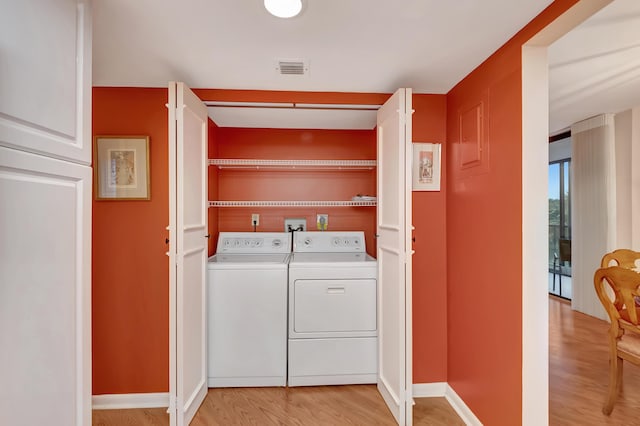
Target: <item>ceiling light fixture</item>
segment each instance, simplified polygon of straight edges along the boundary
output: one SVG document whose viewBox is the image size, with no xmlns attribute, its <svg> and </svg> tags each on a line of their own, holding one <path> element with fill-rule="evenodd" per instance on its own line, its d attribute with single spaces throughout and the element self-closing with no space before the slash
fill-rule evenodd
<svg viewBox="0 0 640 426">
<path fill-rule="evenodd" d="M 291 18 L 297 16 L 301 12 L 302 8 L 302 0 L 264 0 L 264 5 L 268 12 L 277 17 L 282 18 Z"/>
</svg>

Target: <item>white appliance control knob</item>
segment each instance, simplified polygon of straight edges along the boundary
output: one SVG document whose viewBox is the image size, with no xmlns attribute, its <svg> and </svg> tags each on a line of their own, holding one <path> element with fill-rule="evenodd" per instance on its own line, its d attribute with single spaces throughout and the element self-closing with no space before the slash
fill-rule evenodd
<svg viewBox="0 0 640 426">
<path fill-rule="evenodd" d="M 282 241 L 279 239 L 274 239 L 272 242 L 272 246 L 278 248 L 276 247 L 280 247 L 282 245 Z"/>
<path fill-rule="evenodd" d="M 341 243 L 341 241 L 339 237 L 334 237 L 331 242 L 333 246 L 339 246 Z"/>
<path fill-rule="evenodd" d="M 312 239 L 309 237 L 307 237 L 303 242 L 304 246 L 307 247 L 311 246 L 312 242 Z"/>
</svg>

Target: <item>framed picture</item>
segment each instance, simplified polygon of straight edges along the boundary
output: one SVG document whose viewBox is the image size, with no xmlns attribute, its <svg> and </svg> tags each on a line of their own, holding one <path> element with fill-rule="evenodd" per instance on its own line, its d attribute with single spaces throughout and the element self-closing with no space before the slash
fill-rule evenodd
<svg viewBox="0 0 640 426">
<path fill-rule="evenodd" d="M 440 151 L 441 145 L 434 143 L 413 143 L 413 157 L 412 161 L 413 191 L 440 191 L 441 165 L 441 160 Z"/>
<path fill-rule="evenodd" d="M 150 200 L 149 149 L 149 136 L 94 136 L 94 186 L 95 198 L 99 200 Z"/>
</svg>

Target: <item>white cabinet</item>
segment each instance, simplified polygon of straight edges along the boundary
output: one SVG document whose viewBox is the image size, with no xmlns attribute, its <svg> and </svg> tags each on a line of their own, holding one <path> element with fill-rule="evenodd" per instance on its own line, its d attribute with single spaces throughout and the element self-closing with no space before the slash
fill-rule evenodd
<svg viewBox="0 0 640 426">
<path fill-rule="evenodd" d="M 0 49 L 2 53 L 2 70 L 0 80 L 0 145 L 16 148 L 85 164 L 91 163 L 91 19 L 89 0 L 60 0 L 50 1 L 22 0 L 3 3 L 0 13 Z"/>
<path fill-rule="evenodd" d="M 0 48 L 2 60 L 0 79 L 0 382 L 0 425 L 30 425 L 43 424 L 65 426 L 91 425 L 91 212 L 92 192 L 91 153 L 91 16 L 89 0 L 23 0 L 2 2 L 0 13 Z"/>
<path fill-rule="evenodd" d="M 90 271 L 91 249 L 91 168 L 0 146 L 0 347 L 2 352 L 0 366 L 0 425 L 86 425 L 91 423 L 91 320 Z"/>
</svg>

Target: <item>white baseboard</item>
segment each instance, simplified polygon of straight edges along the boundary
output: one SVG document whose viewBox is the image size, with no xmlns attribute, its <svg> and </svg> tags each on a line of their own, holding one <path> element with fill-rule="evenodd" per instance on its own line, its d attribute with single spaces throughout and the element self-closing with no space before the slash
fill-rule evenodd
<svg viewBox="0 0 640 426">
<path fill-rule="evenodd" d="M 414 398 L 427 397 L 444 397 L 446 393 L 447 386 L 447 382 L 438 382 L 434 383 L 412 384 L 413 396 Z"/>
<path fill-rule="evenodd" d="M 471 426 L 482 426 L 482 424 L 475 415 L 447 382 L 438 382 L 434 383 L 412 384 L 413 398 L 430 397 L 445 397 L 449 403 L 466 425 Z"/>
<path fill-rule="evenodd" d="M 452 387 L 447 384 L 447 388 L 446 390 L 445 397 L 450 404 L 465 423 L 466 425 L 471 426 L 482 426 L 482 424 L 469 407 L 465 403 L 457 394 Z"/>
<path fill-rule="evenodd" d="M 92 395 L 92 409 L 120 409 L 143 408 L 160 408 L 169 406 L 169 393 L 141 393 Z"/>
</svg>

